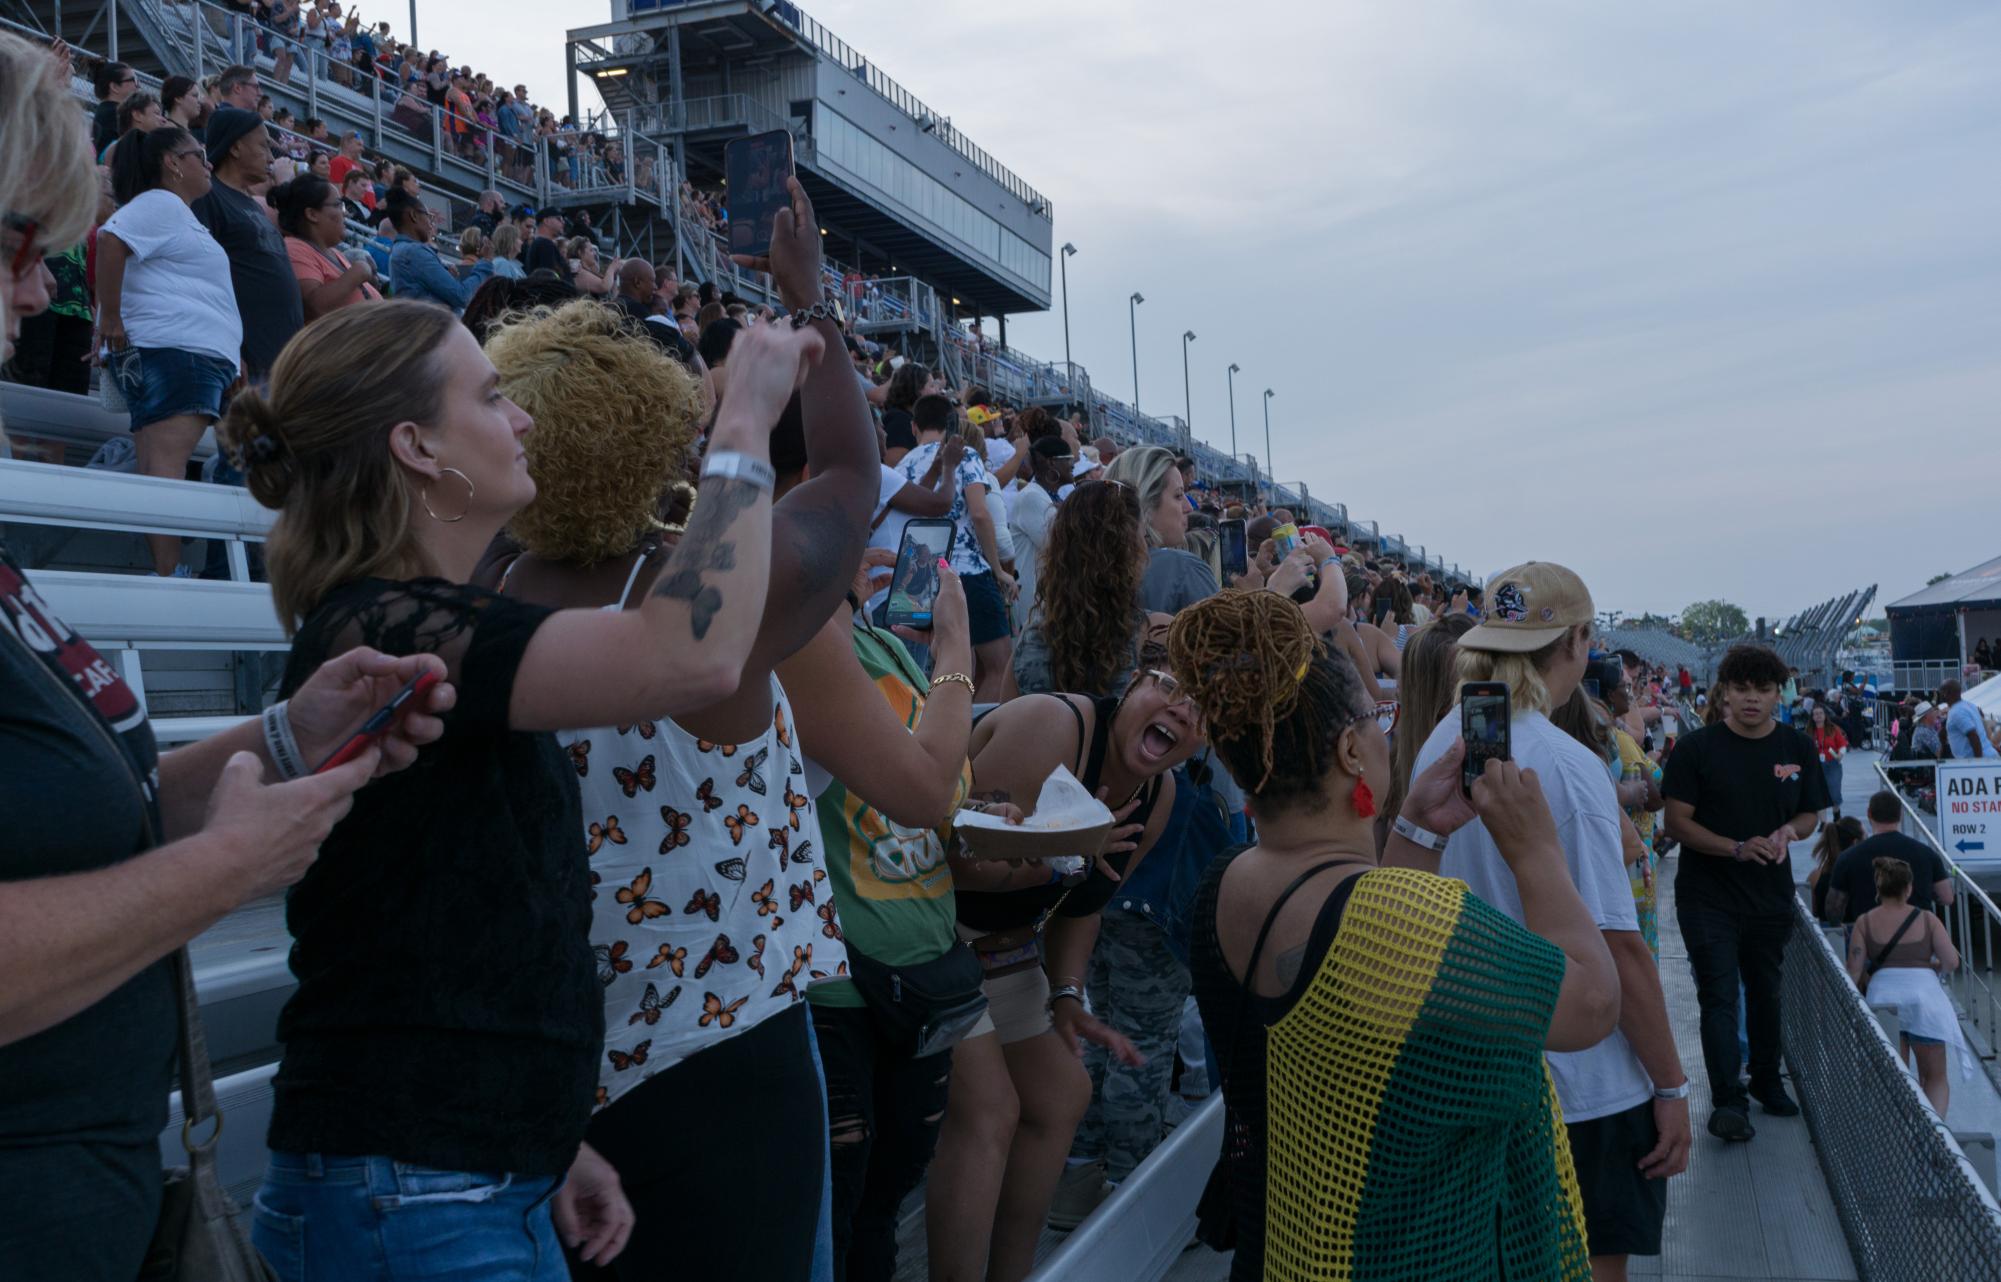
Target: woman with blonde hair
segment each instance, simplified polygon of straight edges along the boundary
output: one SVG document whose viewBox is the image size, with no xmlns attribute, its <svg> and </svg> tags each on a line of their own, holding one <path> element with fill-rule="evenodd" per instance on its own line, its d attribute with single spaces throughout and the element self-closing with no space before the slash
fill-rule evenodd
<svg viewBox="0 0 2001 1282">
<path fill-rule="evenodd" d="M 309 1275 L 380 1279 L 383 1237 L 437 1278 L 564 1276 L 556 1233 L 598 1263 L 618 1252 L 632 1219 L 614 1173 L 582 1142 L 603 1049 L 602 987 L 587 936 L 592 892 L 574 762 L 553 731 L 647 721 L 710 704 L 736 690 L 766 600 L 769 535 L 768 433 L 787 399 L 827 346 L 820 333 L 762 331 L 746 349 L 738 393 L 715 421 L 701 509 L 641 608 L 614 612 L 534 606 L 467 586 L 484 548 L 537 497 L 525 450 L 534 423 L 507 396 L 473 336 L 444 308 L 401 300 L 347 307 L 314 322 L 278 359 L 269 392 L 239 394 L 220 433 L 259 501 L 280 511 L 266 545 L 273 600 L 293 643 L 285 689 L 332 649 L 363 641 L 395 654 L 436 653 L 460 689 L 458 706 L 421 772 L 369 792 L 330 836 L 325 858 L 287 900 L 297 987 L 280 1017 L 286 1053 L 275 1077 L 269 1165 L 256 1204 L 255 1241 L 287 1282 Z M 643 916 L 667 911 L 643 886 L 621 888 Z"/>
<path fill-rule="evenodd" d="M 1122 451 L 1107 470 L 1104 479 L 1131 487 L 1137 493 L 1144 519 L 1150 559 L 1140 588 L 1140 602 L 1147 611 L 1171 615 L 1190 604 L 1214 594 L 1218 587 L 1214 574 L 1203 560 L 1186 550 L 1190 514 L 1183 477 L 1173 452 L 1163 447 L 1149 446 Z"/>
<path fill-rule="evenodd" d="M 612 292 L 614 271 L 601 267 L 597 244 L 587 236 L 575 236 L 565 244 L 563 252 L 572 272 L 576 287 L 585 294 L 602 297 Z"/>
<path fill-rule="evenodd" d="M 488 247 L 493 265 L 493 274 L 496 278 L 514 280 L 523 279 L 526 274 L 520 261 L 523 239 L 520 227 L 512 222 L 505 222 L 495 229 L 488 243 Z"/>
<path fill-rule="evenodd" d="M 842 975 L 847 956 L 832 907 L 793 697 L 774 671 L 833 619 L 859 565 L 880 475 L 873 421 L 850 372 L 835 359 L 819 365 L 779 411 L 769 442 L 777 496 L 772 510 L 771 599 L 751 637 L 737 691 L 681 710 L 608 720 L 563 736 L 585 809 L 573 833 L 601 884 L 589 926 L 605 1028 L 595 1084 L 599 1109 L 586 1134 L 619 1171 L 640 1211 L 640 1226 L 617 1276 L 655 1279 L 665 1271 L 750 1282 L 807 1277 L 825 1178 L 826 1099 L 812 1056 L 807 987 Z M 613 309 L 585 299 L 498 328 L 486 341 L 503 389 L 540 421 L 526 445 L 537 497 L 509 525 L 524 550 L 503 575 L 506 596 L 541 607 L 593 609 L 614 617 L 677 585 L 695 530 L 718 501 L 713 478 L 699 486 L 689 532 L 670 556 L 654 516 L 704 418 L 696 380 Z M 795 207 L 780 216 L 771 270 L 790 308 L 803 313 L 817 302 L 821 244 L 810 206 L 794 183 Z M 724 1179 L 691 1186 L 686 1174 L 724 1149 L 759 1178 L 760 1232 L 687 1236 L 686 1225 L 741 1223 L 743 1188 Z M 736 336 L 723 417 L 746 396 L 737 362 L 780 326 L 753 323 Z M 814 747 L 830 769 L 851 761 L 831 736 Z M 829 321 L 810 332 L 838 344 Z"/>
<path fill-rule="evenodd" d="M 1388 841 L 1391 817 L 1399 813 L 1409 790 L 1418 754 L 1425 740 L 1418 728 L 1435 725 L 1456 705 L 1457 640 L 1473 627 L 1473 620 L 1463 613 L 1440 618 L 1421 628 L 1403 650 L 1402 677 L 1397 690 L 1401 724 L 1407 729 L 1391 738 L 1391 769 L 1377 824 L 1378 853 Z"/>
</svg>

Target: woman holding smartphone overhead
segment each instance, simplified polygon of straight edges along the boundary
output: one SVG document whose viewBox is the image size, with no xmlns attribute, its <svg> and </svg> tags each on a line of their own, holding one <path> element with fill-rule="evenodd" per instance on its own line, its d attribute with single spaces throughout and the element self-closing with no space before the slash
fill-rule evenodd
<svg viewBox="0 0 2001 1282">
<path fill-rule="evenodd" d="M 571 838 L 586 849 L 598 884 L 590 931 L 605 1032 L 593 1082 L 600 1106 L 587 1137 L 614 1164 L 640 1214 L 632 1245 L 610 1270 L 618 1278 L 653 1279 L 670 1270 L 691 1277 L 787 1282 L 808 1276 L 825 1183 L 826 1110 L 804 999 L 809 985 L 844 974 L 846 957 L 830 897 L 793 697 L 773 671 L 837 614 L 859 564 L 880 475 L 874 425 L 852 373 L 838 360 L 818 364 L 771 416 L 752 398 L 770 439 L 772 592 L 751 635 L 738 688 L 678 709 L 613 719 L 564 735 L 568 773 L 587 803 Z M 502 591 L 520 601 L 630 615 L 704 563 L 697 532 L 712 507 L 729 501 L 713 441 L 688 532 L 670 554 L 650 517 L 676 476 L 702 409 L 693 381 L 650 341 L 629 334 L 613 310 L 581 301 L 498 329 L 488 340 L 505 391 L 547 420 L 548 440 L 528 439 L 529 475 L 550 485 L 512 524 L 526 552 L 508 568 Z M 780 212 L 768 269 L 797 320 L 748 325 L 732 347 L 723 417 L 760 392 L 739 380 L 768 377 L 737 365 L 779 334 L 813 336 L 838 351 L 837 329 L 813 309 L 819 287 L 820 239 L 810 204 L 794 181 L 792 207 Z M 724 1151 L 757 1179 L 754 1211 L 741 1181 L 689 1178 Z"/>
<path fill-rule="evenodd" d="M 602 992 L 588 940 L 591 892 L 574 771 L 553 730 L 659 719 L 733 693 L 765 603 L 769 541 L 768 430 L 825 345 L 819 333 L 766 328 L 743 337 L 732 400 L 715 422 L 701 508 L 640 609 L 549 609 L 468 587 L 475 563 L 502 526 L 536 497 L 523 446 L 534 424 L 506 395 L 471 335 L 444 309 L 403 301 L 350 306 L 315 322 L 278 359 L 269 393 L 239 396 L 222 429 L 257 498 L 280 511 L 266 548 L 274 598 L 294 641 L 286 690 L 330 652 L 356 643 L 443 658 L 459 695 L 442 740 L 415 769 L 364 795 L 286 905 L 298 988 L 279 1019 L 286 1052 L 275 1079 L 269 1167 L 254 1206 L 255 1240 L 283 1278 L 564 1278 L 557 1231 L 588 1260 L 616 1255 L 632 1220 L 614 1174 L 582 1141 L 603 1050 Z"/>
</svg>

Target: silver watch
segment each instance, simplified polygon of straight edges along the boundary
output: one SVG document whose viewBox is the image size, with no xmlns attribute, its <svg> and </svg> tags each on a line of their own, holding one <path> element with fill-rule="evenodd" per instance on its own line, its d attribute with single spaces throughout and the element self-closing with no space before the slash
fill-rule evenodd
<svg viewBox="0 0 2001 1282">
<path fill-rule="evenodd" d="M 1066 984 L 1052 990 L 1045 1004 L 1047 1010 L 1053 1012 L 1054 1003 L 1059 1000 L 1067 998 L 1074 999 L 1082 1006 L 1084 1001 L 1084 992 L 1081 987 L 1073 984 Z"/>
<path fill-rule="evenodd" d="M 1690 1097 L 1693 1082 L 1689 1079 L 1685 1079 L 1679 1086 L 1668 1088 L 1656 1087 L 1653 1092 L 1654 1098 L 1660 1100 L 1682 1100 Z"/>
</svg>

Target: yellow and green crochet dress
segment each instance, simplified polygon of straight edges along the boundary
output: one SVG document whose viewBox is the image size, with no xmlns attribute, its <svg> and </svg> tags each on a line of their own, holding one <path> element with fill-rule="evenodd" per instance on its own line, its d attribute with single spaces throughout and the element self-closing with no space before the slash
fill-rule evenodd
<svg viewBox="0 0 2001 1282">
<path fill-rule="evenodd" d="M 1301 977 L 1282 998 L 1249 997 L 1222 960 L 1214 930 L 1217 889 L 1230 854 L 1211 868 L 1197 908 L 1194 968 L 1198 1003 L 1224 1073 L 1228 1114 L 1224 1159 L 1237 1236 L 1232 1278 L 1316 1282 L 1334 1279 L 1411 1280 L 1587 1279 L 1590 1275 L 1578 1188 L 1557 1098 L 1542 1058 L 1564 968 L 1561 951 L 1483 903 L 1460 882 L 1407 870 L 1379 869 L 1351 878 L 1328 898 L 1314 929 Z"/>
</svg>

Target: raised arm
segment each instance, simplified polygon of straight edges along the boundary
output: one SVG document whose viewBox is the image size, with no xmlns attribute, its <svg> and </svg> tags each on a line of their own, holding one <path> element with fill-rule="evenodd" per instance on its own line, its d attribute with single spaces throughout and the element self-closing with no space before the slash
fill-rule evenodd
<svg viewBox="0 0 2001 1282">
<path fill-rule="evenodd" d="M 800 393 L 809 478 L 789 492 L 772 511 L 771 591 L 745 673 L 752 680 L 804 646 L 834 612 L 859 565 L 879 491 L 880 455 L 873 422 L 854 372 L 844 359 L 826 359 L 810 369 Z M 787 180 L 793 203 L 776 216 L 769 259 L 736 258 L 741 265 L 770 273 L 786 307 L 801 314 L 821 300 L 821 239 L 811 203 L 796 178 Z M 819 319 L 807 327 L 821 335 L 830 353 L 841 354 L 843 336 L 832 320 Z M 733 348 L 730 395 L 735 396 Z"/>
</svg>

